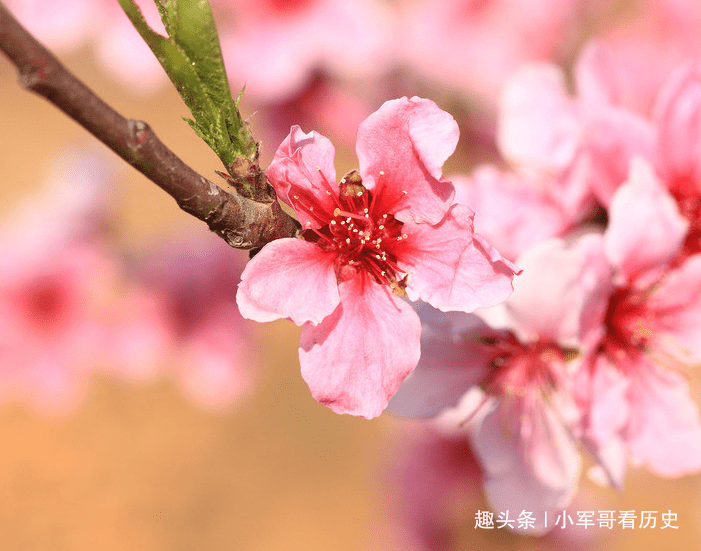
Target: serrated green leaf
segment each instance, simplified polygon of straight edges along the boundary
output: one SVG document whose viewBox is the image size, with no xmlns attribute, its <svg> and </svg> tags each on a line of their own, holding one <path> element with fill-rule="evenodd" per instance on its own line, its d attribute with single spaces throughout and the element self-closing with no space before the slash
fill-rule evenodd
<svg viewBox="0 0 701 551">
<path fill-rule="evenodd" d="M 156 56 L 193 115 L 194 121 L 189 121 L 192 128 L 218 155 L 228 171 L 236 157 L 243 156 L 251 158 L 256 154 L 256 145 L 238 112 L 238 100 L 233 100 L 226 75 L 214 20 L 207 0 L 154 0 L 158 9 L 168 36 L 162 36 L 149 27 L 134 0 L 119 0 L 120 5 Z"/>
</svg>

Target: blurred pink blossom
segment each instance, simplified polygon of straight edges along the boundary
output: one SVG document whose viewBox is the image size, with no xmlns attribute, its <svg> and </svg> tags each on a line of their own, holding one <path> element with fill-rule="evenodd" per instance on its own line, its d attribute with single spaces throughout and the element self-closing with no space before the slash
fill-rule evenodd
<svg viewBox="0 0 701 551">
<path fill-rule="evenodd" d="M 606 51 L 593 41 L 583 49 L 575 67 L 576 95 L 573 99 L 568 94 L 563 71 L 555 65 L 530 65 L 522 68 L 510 78 L 502 93 L 499 118 L 498 143 L 503 155 L 519 172 L 550 181 L 550 191 L 573 220 L 581 219 L 590 207 L 594 196 L 606 206 L 609 202 L 612 191 L 626 179 L 630 160 L 635 154 L 651 158 L 654 150 L 655 134 L 653 125 L 645 119 L 619 106 L 611 84 L 611 72 Z"/>
<path fill-rule="evenodd" d="M 580 418 L 572 374 L 579 366 L 578 350 L 591 340 L 602 320 L 610 283 L 610 270 L 604 256 L 601 235 L 589 234 L 569 243 L 556 239 L 546 241 L 528 250 L 518 259 L 525 272 L 515 283 L 514 293 L 500 305 L 475 314 L 441 314 L 426 307 L 419 311 L 424 327 L 421 361 L 390 402 L 389 411 L 423 418 L 438 415 L 438 423 L 451 434 L 467 433 L 485 475 L 485 490 L 493 508 L 499 511 L 533 511 L 537 520 L 534 533 L 545 531 L 544 515 L 567 506 L 575 493 L 581 467 L 577 441 Z"/>
<path fill-rule="evenodd" d="M 101 364 L 105 339 L 104 307 L 117 277 L 114 253 L 105 238 L 105 223 L 110 201 L 108 188 L 102 184 L 112 178 L 110 166 L 101 155 L 76 153 L 68 156 L 54 167 L 46 190 L 13 213 L 0 230 L 0 370 L 0 399 L 2 403 L 21 402 L 45 413 L 65 413 L 75 408 L 83 393 L 87 377 Z"/>
<path fill-rule="evenodd" d="M 128 19 L 116 0 L 7 0 L 7 5 L 11 12 L 43 43 L 58 54 L 71 53 L 86 45 L 93 48 L 96 56 L 106 71 L 107 75 L 128 86 L 134 92 L 149 93 L 154 91 L 167 81 L 165 73 L 153 54 Z M 150 25 L 160 32 L 165 33 L 155 5 L 151 0 L 135 0 Z"/>
<path fill-rule="evenodd" d="M 610 222 L 605 234 L 605 253 L 616 272 L 616 285 L 609 300 L 603 326 L 605 330 L 596 353 L 592 358 L 588 385 L 582 385 L 588 412 L 585 432 L 606 471 L 609 481 L 620 486 L 628 460 L 637 465 L 642 464 L 660 476 L 678 476 L 701 470 L 701 424 L 697 409 L 690 397 L 686 382 L 678 370 L 701 362 L 701 348 L 698 336 L 701 329 L 701 255 L 690 256 L 677 265 L 673 263 L 686 237 L 688 222 L 682 217 L 674 200 L 646 161 L 634 159 L 628 181 L 615 192 L 610 209 Z"/>
<path fill-rule="evenodd" d="M 389 62 L 389 49 L 393 35 L 390 14 L 384 3 L 377 0 L 261 0 L 254 2 L 243 0 L 213 0 L 212 4 L 218 19 L 222 47 L 227 69 L 234 89 L 245 85 L 248 94 L 257 101 L 281 101 L 300 92 L 316 70 L 323 70 L 345 79 L 354 79 L 382 74 Z"/>
<path fill-rule="evenodd" d="M 172 377 L 187 397 L 197 405 L 215 411 L 228 409 L 249 395 L 260 372 L 252 324 L 241 317 L 232 294 L 239 280 L 243 263 L 239 252 L 232 249 L 217 236 L 206 233 L 199 239 L 181 239 L 174 243 L 157 242 L 153 252 L 133 265 L 120 306 L 113 317 L 108 345 L 112 355 L 112 363 L 117 375 L 137 382 L 161 375 Z"/>
<path fill-rule="evenodd" d="M 572 46 L 569 41 L 585 3 L 580 1 L 538 0 L 527 5 L 517 0 L 446 0 L 439 2 L 428 0 L 403 0 L 399 5 L 398 57 L 420 75 L 429 77 L 441 85 L 471 96 L 476 96 L 490 105 L 509 75 L 525 62 L 552 60 Z"/>
<path fill-rule="evenodd" d="M 463 511 L 471 497 L 479 495 L 481 470 L 466 438 L 444 435 L 432 428 L 422 427 L 412 427 L 419 430 L 403 431 L 399 449 L 393 454 L 389 481 L 392 492 L 388 498 L 394 518 L 392 548 L 416 551 L 447 551 L 451 549 L 457 527 L 464 524 Z"/>
<path fill-rule="evenodd" d="M 573 222 L 551 193 L 550 189 L 542 180 L 533 181 L 527 176 L 507 171 L 503 171 L 492 165 L 480 165 L 468 176 L 456 176 L 450 177 L 456 188 L 455 202 L 469 207 L 476 212 L 475 223 L 476 230 L 482 235 L 508 259 L 513 260 L 532 246 L 551 237 L 562 236 L 572 228 Z"/>
<path fill-rule="evenodd" d="M 670 72 L 681 63 L 701 56 L 701 36 L 698 31 L 701 26 L 701 3 L 688 0 L 637 0 L 632 5 L 628 16 L 613 22 L 600 36 L 600 40 L 610 49 L 612 73 L 619 104 L 646 117 L 651 115 L 658 91 Z"/>
<path fill-rule="evenodd" d="M 414 311 L 400 297 L 426 300 L 442 310 L 469 310 L 498 303 L 510 293 L 515 268 L 472 230 L 472 211 L 459 205 L 449 206 L 454 193 L 452 184 L 442 179 L 441 166 L 456 146 L 459 131 L 453 118 L 430 101 L 414 97 L 388 101 L 359 126 L 357 145 L 360 170 L 349 173 L 335 185 L 334 148 L 328 140 L 314 132 L 305 134 L 295 126 L 278 151 L 267 173 L 280 198 L 295 209 L 303 229 L 303 239 L 279 239 L 268 244 L 251 260 L 244 271 L 236 300 L 244 316 L 262 322 L 286 317 L 303 326 L 299 351 L 302 373 L 315 398 L 338 413 L 350 413 L 371 418 L 380 414 L 400 383 L 418 362 L 420 323 Z"/>
</svg>

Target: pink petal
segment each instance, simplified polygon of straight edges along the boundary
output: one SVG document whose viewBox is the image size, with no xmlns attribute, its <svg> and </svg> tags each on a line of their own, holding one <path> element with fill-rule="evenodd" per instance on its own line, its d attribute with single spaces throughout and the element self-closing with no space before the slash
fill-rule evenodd
<svg viewBox="0 0 701 551">
<path fill-rule="evenodd" d="M 661 476 L 673 477 L 698 472 L 701 468 L 701 424 L 697 407 L 690 396 L 686 381 L 679 374 L 663 370 L 654 365 L 641 362 L 637 366 L 637 372 L 632 380 L 630 395 L 631 416 L 625 436 L 633 458 L 645 465 L 653 472 Z"/>
<path fill-rule="evenodd" d="M 317 324 L 334 311 L 340 300 L 336 276 L 334 268 L 335 254 L 325 252 L 315 245 L 296 238 L 285 238 L 270 242 L 248 263 L 242 274 L 237 294 L 237 303 L 242 316 L 261 322 L 265 322 L 287 317 L 299 326 L 307 322 Z"/>
<path fill-rule="evenodd" d="M 670 271 L 654 289 L 649 300 L 649 308 L 654 314 L 657 323 L 653 348 L 656 354 L 669 354 L 672 358 L 659 357 L 658 362 L 663 363 L 669 360 L 682 362 L 687 366 L 698 365 L 701 361 L 701 254 L 690 256 L 680 267 Z"/>
<path fill-rule="evenodd" d="M 664 178 L 672 182 L 676 179 L 685 180 L 698 193 L 699 182 L 701 181 L 701 64 L 687 64 L 678 68 L 670 77 L 660 93 L 655 109 L 655 115 L 658 125 L 658 146 L 661 172 Z"/>
<path fill-rule="evenodd" d="M 607 48 L 595 40 L 590 40 L 581 50 L 574 69 L 577 93 L 583 104 L 591 107 L 609 105 L 618 101 L 618 88 L 616 68 L 610 52 Z"/>
<path fill-rule="evenodd" d="M 266 173 L 275 190 L 283 201 L 294 208 L 300 222 L 304 227 L 309 221 L 314 228 L 324 226 L 332 217 L 338 195 L 338 189 L 334 164 L 335 151 L 330 141 L 323 136 L 313 131 L 306 135 L 296 124 L 278 149 Z"/>
<path fill-rule="evenodd" d="M 650 122 L 635 114 L 626 110 L 611 107 L 586 114 L 587 134 L 586 149 L 591 162 L 589 179 L 593 191 L 601 203 L 608 206 L 616 189 L 626 181 L 632 157 L 639 156 L 649 159 L 654 158 L 655 131 Z"/>
<path fill-rule="evenodd" d="M 666 268 L 668 264 L 677 253 L 686 235 L 688 223 L 681 215 L 676 203 L 659 180 L 648 162 L 640 158 L 634 158 L 631 164 L 629 179 L 614 195 L 609 212 L 609 224 L 605 233 L 604 244 L 607 256 L 614 266 L 618 268 L 626 282 L 631 282 L 644 275 L 648 278 L 653 278 Z"/>
<path fill-rule="evenodd" d="M 388 411 L 401 415 L 419 418 L 427 418 L 435 416 L 446 408 L 457 406 L 460 399 L 470 388 L 479 384 L 485 377 L 487 368 L 495 353 L 486 347 L 480 345 L 480 338 L 496 334 L 481 319 L 474 315 L 458 312 L 442 313 L 426 305 L 420 305 L 417 309 L 422 323 L 421 346 L 421 358 L 415 370 L 406 378 L 390 401 Z"/>
<path fill-rule="evenodd" d="M 630 379 L 624 376 L 620 370 L 605 358 L 598 357 L 589 382 L 589 398 L 586 434 L 599 448 L 607 445 L 609 441 L 617 439 L 620 431 L 626 426 L 630 413 L 627 396 L 630 385 Z"/>
<path fill-rule="evenodd" d="M 485 491 L 494 510 L 501 511 L 509 510 L 517 515 L 521 511 L 532 511 L 536 520 L 535 529 L 527 531 L 534 536 L 547 530 L 544 524 L 544 513 L 548 512 L 553 521 L 552 513 L 567 506 L 574 496 L 581 468 L 581 458 L 571 438 L 555 412 L 543 403 L 525 415 L 518 415 L 518 410 L 493 402 L 484 415 L 480 415 L 471 428 L 471 440 L 485 474 Z"/>
<path fill-rule="evenodd" d="M 390 293 L 388 287 L 379 285 L 365 277 L 359 276 L 338 285 L 342 303 L 319 326 L 305 325 L 302 330 L 299 353 L 302 375 L 316 400 L 328 406 L 335 412 L 361 416 L 369 419 L 380 415 L 404 378 L 415 368 L 420 356 L 420 336 L 421 326 L 418 316 L 407 303 Z"/>
<path fill-rule="evenodd" d="M 534 246 L 518 259 L 519 265 L 525 272 L 514 282 L 514 292 L 504 303 L 497 307 L 505 310 L 510 322 L 509 328 L 515 331 L 523 341 L 527 342 L 538 338 L 572 346 L 580 345 L 586 338 L 589 332 L 594 330 L 602 323 L 611 290 L 611 271 L 603 250 L 601 234 L 589 234 L 569 242 L 558 239 L 551 239 Z"/>
<path fill-rule="evenodd" d="M 375 193 L 376 212 L 391 213 L 401 220 L 414 220 L 418 222 L 438 223 L 449 208 L 454 192 L 452 184 L 441 179 L 441 168 L 446 159 L 452 154 L 457 144 L 459 133 L 457 124 L 451 115 L 443 111 L 432 101 L 415 97 L 409 99 L 405 97 L 386 102 L 359 126 L 356 148 L 364 185 Z"/>
<path fill-rule="evenodd" d="M 637 154 L 652 159 L 654 154 L 656 134 L 653 125 L 646 119 L 630 111 L 618 107 L 620 91 L 619 75 L 610 51 L 595 42 L 590 42 L 581 53 L 575 69 L 580 113 L 586 127 L 585 146 L 591 161 L 592 174 L 589 175 L 589 180 L 594 191 L 601 202 L 608 206 L 614 192 L 627 178 L 631 158 Z"/>
<path fill-rule="evenodd" d="M 406 292 L 411 300 L 422 300 L 443 311 L 458 311 L 470 312 L 476 308 L 492 306 L 504 300 L 512 291 L 512 280 L 515 273 L 520 273 L 519 268 L 503 258 L 477 234 L 473 234 L 473 214 L 470 209 L 461 205 L 454 205 L 441 222 L 435 226 L 407 222 L 404 227 L 408 235 L 407 247 L 403 256 L 399 259 L 400 267 L 408 272 Z"/>
<path fill-rule="evenodd" d="M 562 72 L 555 66 L 541 64 L 528 66 L 515 74 L 506 84 L 500 102 L 500 115 L 498 131 L 498 145 L 503 156 L 509 161 L 532 170 L 557 174 L 571 165 L 580 145 L 581 135 L 581 124 L 573 102 L 568 96 Z"/>
<path fill-rule="evenodd" d="M 513 173 L 500 171 L 492 165 L 481 165 L 468 178 L 452 177 L 456 190 L 455 203 L 466 205 L 477 213 L 475 219 L 476 230 L 500 251 L 507 258 L 514 260 L 529 247 L 550 237 L 562 235 L 570 226 L 572 222 L 550 196 L 528 179 Z"/>
</svg>

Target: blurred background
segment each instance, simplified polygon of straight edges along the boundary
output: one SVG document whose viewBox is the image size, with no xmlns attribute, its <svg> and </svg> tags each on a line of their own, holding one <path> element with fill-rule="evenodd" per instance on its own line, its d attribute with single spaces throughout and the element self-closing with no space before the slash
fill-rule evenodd
<svg viewBox="0 0 701 551">
<path fill-rule="evenodd" d="M 0 548 L 16 550 L 143 549 L 155 550 L 386 549 L 505 550 L 586 549 L 695 550 L 701 547 L 701 474 L 668 481 L 633 468 L 621 493 L 583 479 L 571 511 L 674 511 L 678 529 L 558 528 L 542 538 L 475 528 L 475 513 L 489 508 L 481 491 L 479 470 L 464 443 L 443 440 L 419 423 L 386 415 L 372 421 L 336 415 L 312 399 L 299 371 L 297 352 L 299 329 L 287 321 L 256 326 L 241 319 L 235 309 L 236 283 L 248 253 L 230 249 L 162 192 L 43 99 L 21 89 L 13 65 L 0 59 L 0 182 L 2 322 L 0 329 Z M 677 62 L 700 54 L 698 32 L 701 10 L 696 1 L 475 0 L 432 2 L 418 0 L 345 2 L 333 0 L 261 1 L 213 0 L 233 90 L 247 84 L 241 109 L 261 143 L 264 167 L 293 123 L 318 131 L 335 141 L 338 174 L 355 167 L 354 145 L 356 125 L 388 98 L 416 94 L 431 98 L 460 121 L 461 140 L 444 173 L 468 173 L 478 162 L 501 162 L 495 139 L 499 91 L 510 74 L 525 62 L 548 61 L 569 71 L 580 47 L 593 35 L 616 47 L 628 107 L 649 116 L 655 92 Z M 112 0 L 5 1 L 56 52 L 64 64 L 124 116 L 147 121 L 163 141 L 197 171 L 216 181 L 219 160 L 181 119 L 190 114 Z M 689 376 L 698 399 L 698 373 Z"/>
</svg>

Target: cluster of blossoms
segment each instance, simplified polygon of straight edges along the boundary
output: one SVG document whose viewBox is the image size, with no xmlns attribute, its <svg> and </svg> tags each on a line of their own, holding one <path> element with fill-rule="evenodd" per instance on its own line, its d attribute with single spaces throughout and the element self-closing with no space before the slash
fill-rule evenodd
<svg viewBox="0 0 701 551">
<path fill-rule="evenodd" d="M 321 118 L 340 136 L 359 125 L 356 150 L 360 167 L 337 180 L 331 141 L 294 125 L 276 153 L 267 174 L 279 197 L 294 210 L 302 227 L 297 237 L 269 242 L 243 270 L 234 305 L 232 295 L 240 271 L 223 243 L 199 243 L 132 262 L 125 274 L 124 263 L 104 239 L 104 196 L 90 192 L 60 209 L 64 216 L 43 215 L 35 203 L 36 235 L 9 224 L 0 240 L 2 266 L 0 397 L 65 410 L 96 363 L 134 381 L 154 378 L 166 361 L 177 366 L 172 373 L 191 398 L 217 409 L 235 401 L 251 384 L 250 349 L 236 334 L 247 335 L 241 316 L 263 322 L 286 317 L 302 327 L 299 354 L 302 374 L 315 398 L 335 411 L 371 418 L 385 411 L 433 420 L 446 439 L 425 445 L 418 473 L 448 482 L 420 486 L 429 504 L 441 500 L 480 465 L 490 503 L 496 511 L 533 511 L 537 520 L 569 506 L 575 497 L 585 454 L 593 461 L 592 478 L 622 488 L 628 466 L 643 466 L 659 476 L 674 477 L 701 471 L 701 421 L 683 375 L 701 361 L 701 67 L 683 59 L 700 56 L 701 3 L 670 0 L 638 0 L 638 12 L 601 27 L 601 41 L 587 44 L 574 65 L 572 95 L 564 71 L 544 61 L 567 59 L 586 23 L 593 27 L 604 2 L 541 0 L 526 13 L 518 0 L 399 0 L 212 1 L 232 82 L 264 106 L 276 133 L 287 118 Z M 113 0 L 8 0 L 8 6 L 51 46 L 73 47 L 90 40 L 112 72 L 144 88 L 163 81 L 161 70 Z M 503 161 L 444 179 L 442 167 L 458 143 L 458 124 L 431 101 L 415 98 L 390 101 L 368 116 L 367 105 L 399 86 L 410 89 L 413 75 L 498 111 L 498 122 L 482 130 L 494 138 Z M 423 503 L 411 516 L 429 547 L 436 513 Z M 367 95 L 337 88 L 337 81 L 370 82 L 377 83 Z M 141 1 L 148 20 L 158 26 L 152 3 Z M 445 473 L 426 464 L 448 456 Z M 119 302 L 104 290 L 121 288 Z M 544 532 L 546 525 L 535 525 L 528 533 Z M 488 103 L 501 90 L 499 105 Z"/>
<path fill-rule="evenodd" d="M 576 96 L 568 96 L 561 70 L 549 64 L 530 65 L 515 73 L 503 91 L 499 124 L 499 147 L 511 168 L 481 165 L 470 175 L 456 179 L 457 199 L 478 212 L 476 227 L 524 271 L 514 282 L 514 293 L 500 305 L 470 314 L 442 314 L 424 305 L 418 312 L 424 325 L 421 362 L 389 404 L 390 412 L 431 419 L 450 437 L 467 436 L 485 476 L 485 491 L 494 510 L 537 510 L 540 517 L 568 507 L 576 493 L 584 453 L 595 463 L 589 474 L 600 482 L 622 488 L 628 466 L 643 466 L 658 476 L 676 477 L 701 471 L 701 420 L 684 375 L 701 362 L 701 243 L 699 239 L 701 191 L 701 65 L 689 62 L 673 70 L 659 92 L 650 118 L 621 104 L 611 68 L 616 61 L 607 48 L 592 42 L 584 48 L 574 68 Z"/>
<path fill-rule="evenodd" d="M 6 219 L 0 231 L 0 351 L 0 403 L 22 403 L 40 412 L 54 415 L 72 412 L 82 400 L 90 380 L 100 375 L 134 384 L 145 384 L 159 377 L 170 377 L 195 404 L 216 411 L 232 406 L 249 393 L 256 374 L 257 361 L 250 345 L 253 329 L 239 315 L 232 291 L 239 279 L 242 266 L 233 259 L 229 247 L 214 234 L 190 243 L 158 244 L 159 251 L 150 255 L 125 255 L 108 231 L 114 220 L 112 187 L 118 173 L 104 153 L 88 151 L 68 154 L 51 168 L 52 177 L 43 191 Z"/>
</svg>

